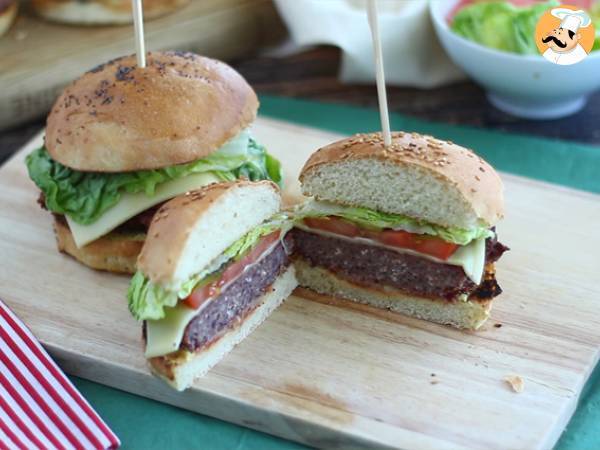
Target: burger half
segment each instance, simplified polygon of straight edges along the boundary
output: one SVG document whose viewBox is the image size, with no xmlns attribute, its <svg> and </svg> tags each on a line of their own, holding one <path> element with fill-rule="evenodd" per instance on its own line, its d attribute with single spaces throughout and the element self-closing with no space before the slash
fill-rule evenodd
<svg viewBox="0 0 600 450">
<path fill-rule="evenodd" d="M 280 199 L 277 187 L 271 182 L 238 182 L 212 185 L 180 196 L 163 205 L 154 217 L 138 263 L 139 270 L 132 279 L 128 292 L 129 309 L 136 319 L 144 321 L 145 354 L 153 371 L 178 390 L 187 388 L 196 377 L 203 375 L 261 323 L 287 297 L 297 285 L 289 256 L 290 246 L 283 242 L 292 223 L 284 214 L 279 213 Z"/>
<path fill-rule="evenodd" d="M 54 214 L 54 225 L 59 250 L 70 254 L 89 267 L 117 272 L 133 273 L 150 221 L 160 204 L 180 194 L 212 183 L 240 179 L 282 181 L 279 162 L 251 137 L 250 127 L 256 116 L 258 101 L 254 91 L 238 73 L 224 63 L 190 53 L 149 53 L 146 68 L 138 68 L 134 56 L 120 58 L 92 69 L 67 87 L 55 103 L 47 120 L 45 145 L 27 156 L 26 161 L 30 177 L 42 192 L 40 204 Z"/>
<path fill-rule="evenodd" d="M 507 248 L 498 242 L 494 226 L 503 215 L 503 187 L 500 177 L 489 164 L 469 150 L 451 143 L 412 133 L 395 132 L 390 147 L 385 147 L 381 134 L 358 135 L 326 146 L 312 155 L 300 174 L 303 193 L 314 198 L 296 210 L 296 227 L 291 234 L 294 241 L 296 270 L 299 284 L 320 293 L 337 296 L 431 321 L 466 329 L 478 329 L 488 318 L 493 298 L 502 293 L 495 277 L 495 263 Z"/>
</svg>

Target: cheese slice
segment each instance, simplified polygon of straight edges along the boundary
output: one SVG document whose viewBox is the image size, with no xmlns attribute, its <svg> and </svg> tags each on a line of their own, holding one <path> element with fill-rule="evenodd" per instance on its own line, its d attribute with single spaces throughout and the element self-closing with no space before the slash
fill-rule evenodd
<svg viewBox="0 0 600 450">
<path fill-rule="evenodd" d="M 468 245 L 459 247 L 455 253 L 445 262 L 454 265 L 461 266 L 465 272 L 466 275 L 476 284 L 480 284 L 482 280 L 485 263 L 485 252 L 486 248 L 485 243 L 486 239 L 485 237 L 481 237 L 470 242 Z"/>
<path fill-rule="evenodd" d="M 159 320 L 150 320 L 146 322 L 146 344 L 145 357 L 150 358 L 165 355 L 178 350 L 187 324 L 198 314 L 197 310 L 185 306 L 181 301 L 174 308 L 167 308 L 166 314 L 164 318 Z"/>
<path fill-rule="evenodd" d="M 209 172 L 194 174 L 160 184 L 156 189 L 154 196 L 148 196 L 143 192 L 133 194 L 129 193 L 123 193 L 118 203 L 108 210 L 94 223 L 87 225 L 80 224 L 65 216 L 77 247 L 81 247 L 108 233 L 131 218 L 155 205 L 191 190 L 219 181 L 217 177 Z"/>
<path fill-rule="evenodd" d="M 149 197 L 144 192 L 134 194 L 122 193 L 119 202 L 108 210 L 97 220 L 93 224 L 84 225 L 77 223 L 65 215 L 76 244 L 79 248 L 91 242 L 108 233 L 131 218 L 151 207 L 190 190 L 196 189 L 220 180 L 211 173 L 203 173 L 190 175 L 158 185 L 153 196 Z M 247 154 L 250 136 L 250 129 L 246 128 L 219 148 L 215 153 L 221 156 L 238 156 Z"/>
</svg>

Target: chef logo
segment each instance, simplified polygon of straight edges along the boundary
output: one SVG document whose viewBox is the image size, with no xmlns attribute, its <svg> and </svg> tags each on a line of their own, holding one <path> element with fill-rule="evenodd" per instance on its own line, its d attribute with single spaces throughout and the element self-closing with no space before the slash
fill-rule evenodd
<svg viewBox="0 0 600 450">
<path fill-rule="evenodd" d="M 535 34 L 535 41 L 538 48 L 543 57 L 553 63 L 561 65 L 570 65 L 579 62 L 585 58 L 593 47 L 595 36 L 595 30 L 589 15 L 586 11 L 570 5 L 563 5 L 550 9 L 544 13 L 538 22 Z"/>
<path fill-rule="evenodd" d="M 586 11 L 570 5 L 562 5 L 544 12 L 537 25 L 535 36 L 536 45 L 544 58 L 553 63 L 560 65 L 571 65 L 579 62 L 587 56 L 593 46 L 595 37 L 595 30 L 590 18 Z"/>
</svg>

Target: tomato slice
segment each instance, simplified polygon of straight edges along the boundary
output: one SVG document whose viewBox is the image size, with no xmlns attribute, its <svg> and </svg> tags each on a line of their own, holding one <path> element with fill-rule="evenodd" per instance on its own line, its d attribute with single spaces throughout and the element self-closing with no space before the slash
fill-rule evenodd
<svg viewBox="0 0 600 450">
<path fill-rule="evenodd" d="M 417 252 L 429 255 L 445 261 L 458 249 L 458 245 L 433 236 L 413 233 L 401 230 L 390 230 L 388 229 L 380 231 L 366 229 L 346 220 L 332 216 L 327 217 L 315 218 L 304 218 L 304 224 L 310 228 L 321 230 L 349 237 L 362 237 L 378 241 L 386 245 L 413 250 Z"/>
<path fill-rule="evenodd" d="M 183 300 L 186 305 L 190 308 L 194 309 L 198 309 L 201 305 L 209 299 L 217 296 L 220 290 L 216 282 L 212 282 L 204 286 L 198 287 L 192 291 L 192 292 L 188 297 Z"/>
<path fill-rule="evenodd" d="M 304 223 L 310 228 L 318 229 L 336 234 L 339 234 L 344 236 L 353 237 L 359 236 L 361 231 L 359 227 L 353 223 L 346 220 L 335 217 L 323 217 L 321 218 L 305 218 Z"/>
<path fill-rule="evenodd" d="M 398 247 L 407 248 L 413 248 L 413 233 L 408 232 L 399 230 L 400 231 L 388 230 L 383 230 L 374 238 L 387 245 Z"/>
<path fill-rule="evenodd" d="M 379 241 L 387 245 L 414 250 L 414 251 L 432 256 L 445 261 L 458 249 L 458 245 L 433 236 L 412 233 L 400 230 L 385 230 L 380 233 Z"/>
<path fill-rule="evenodd" d="M 204 286 L 198 287 L 185 299 L 183 300 L 187 306 L 193 309 L 197 309 L 206 301 L 219 295 L 222 287 L 239 276 L 243 272 L 244 268 L 258 260 L 279 238 L 281 230 L 277 230 L 261 238 L 257 245 L 239 260 L 234 262 L 228 266 L 220 277 L 216 280 Z"/>
<path fill-rule="evenodd" d="M 261 238 L 257 245 L 238 261 L 238 264 L 242 264 L 245 266 L 255 261 L 279 239 L 282 230 L 277 230 Z"/>
</svg>

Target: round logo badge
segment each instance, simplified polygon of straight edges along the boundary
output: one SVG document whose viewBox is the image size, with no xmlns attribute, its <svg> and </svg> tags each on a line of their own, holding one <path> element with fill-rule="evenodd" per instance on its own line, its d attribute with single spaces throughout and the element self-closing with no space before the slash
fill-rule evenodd
<svg viewBox="0 0 600 450">
<path fill-rule="evenodd" d="M 590 17 L 586 11 L 572 5 L 560 5 L 545 12 L 538 22 L 535 34 L 535 41 L 538 49 L 545 59 L 555 64 L 562 65 L 570 65 L 582 61 L 589 53 L 593 47 L 595 36 L 595 29 Z"/>
</svg>

